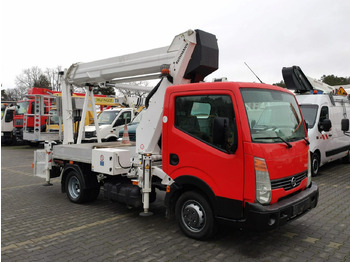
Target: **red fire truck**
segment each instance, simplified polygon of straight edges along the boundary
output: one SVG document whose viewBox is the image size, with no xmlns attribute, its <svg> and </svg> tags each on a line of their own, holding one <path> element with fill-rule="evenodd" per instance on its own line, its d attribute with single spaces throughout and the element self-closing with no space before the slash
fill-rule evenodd
<svg viewBox="0 0 350 262">
<path fill-rule="evenodd" d="M 35 95 L 50 95 L 59 94 L 60 92 L 51 90 L 44 88 L 40 88 L 34 87 L 28 89 L 27 99 L 17 102 L 16 107 L 13 118 L 13 134 L 18 142 L 23 142 L 23 132 L 24 122 L 26 118 L 26 126 L 28 130 L 34 130 L 34 117 L 25 117 L 26 114 L 35 114 Z M 40 123 L 45 123 L 48 116 L 41 116 Z M 43 130 L 47 127 L 43 124 L 39 127 Z M 49 113 L 46 108 L 45 114 Z M 45 103 L 47 104 L 47 100 Z"/>
</svg>

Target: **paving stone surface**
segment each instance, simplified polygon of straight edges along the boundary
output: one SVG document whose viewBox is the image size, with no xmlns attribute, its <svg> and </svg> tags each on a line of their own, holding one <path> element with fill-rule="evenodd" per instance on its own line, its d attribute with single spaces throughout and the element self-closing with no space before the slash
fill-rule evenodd
<svg viewBox="0 0 350 262">
<path fill-rule="evenodd" d="M 105 200 L 101 197 L 92 203 L 80 205 L 71 203 L 65 194 L 61 193 L 59 180 L 54 178 L 52 187 L 43 187 L 44 179 L 32 175 L 33 148 L 25 146 L 1 147 L 1 261 L 158 261 L 265 261 L 350 261 L 350 164 L 343 164 L 340 160 L 322 167 L 318 176 L 312 179 L 320 186 L 320 196 L 318 206 L 303 217 L 273 231 L 263 233 L 242 231 L 222 226 L 215 238 L 205 242 L 187 238 L 181 233 L 174 220 L 165 218 L 165 210 L 160 199 L 150 206 L 155 215 L 148 217 L 138 217 L 139 210 L 130 210 L 125 206 Z"/>
</svg>

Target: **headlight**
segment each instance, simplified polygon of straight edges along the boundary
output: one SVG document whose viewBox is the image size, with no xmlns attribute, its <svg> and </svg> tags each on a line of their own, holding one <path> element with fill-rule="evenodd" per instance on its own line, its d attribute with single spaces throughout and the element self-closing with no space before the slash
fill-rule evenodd
<svg viewBox="0 0 350 262">
<path fill-rule="evenodd" d="M 269 204 L 271 200 L 271 184 L 269 175 L 266 163 L 264 159 L 260 158 L 254 157 L 255 176 L 256 192 L 255 190 L 256 195 L 256 199 L 259 203 L 264 204 Z"/>
</svg>

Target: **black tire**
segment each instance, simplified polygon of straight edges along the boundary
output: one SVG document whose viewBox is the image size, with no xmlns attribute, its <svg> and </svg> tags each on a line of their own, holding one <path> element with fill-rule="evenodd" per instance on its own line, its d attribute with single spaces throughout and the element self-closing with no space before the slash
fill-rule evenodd
<svg viewBox="0 0 350 262">
<path fill-rule="evenodd" d="M 65 184 L 65 188 L 67 196 L 71 202 L 76 203 L 83 203 L 89 200 L 89 195 L 87 190 L 83 188 L 83 183 L 84 185 L 83 179 L 80 173 L 74 170 L 70 170 L 66 178 Z"/>
<path fill-rule="evenodd" d="M 92 201 L 96 200 L 99 195 L 100 191 L 100 187 L 95 187 L 97 188 L 92 188 L 88 190 L 87 195 L 88 193 L 88 201 Z"/>
<path fill-rule="evenodd" d="M 320 162 L 320 158 L 318 153 L 312 153 L 311 156 L 311 168 L 312 176 L 317 176 L 319 172 Z"/>
<path fill-rule="evenodd" d="M 114 142 L 118 140 L 116 137 L 111 137 L 107 139 L 106 142 Z"/>
<path fill-rule="evenodd" d="M 199 193 L 195 191 L 187 191 L 181 195 L 176 203 L 175 210 L 176 218 L 180 228 L 185 235 L 191 238 L 199 240 L 203 240 L 207 239 L 211 237 L 215 234 L 216 230 L 214 215 L 211 207 L 209 203 L 204 196 Z"/>
<path fill-rule="evenodd" d="M 350 163 L 350 151 L 348 151 L 348 155 L 342 158 L 343 163 L 348 164 L 346 163 Z"/>
</svg>

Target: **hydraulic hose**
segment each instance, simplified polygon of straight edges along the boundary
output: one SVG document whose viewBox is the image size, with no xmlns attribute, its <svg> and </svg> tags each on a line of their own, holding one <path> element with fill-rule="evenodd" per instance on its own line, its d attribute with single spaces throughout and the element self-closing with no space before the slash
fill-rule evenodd
<svg viewBox="0 0 350 262">
<path fill-rule="evenodd" d="M 149 102 L 151 98 L 157 91 L 163 79 L 163 77 L 158 83 L 151 91 L 148 95 L 145 100 L 145 105 L 146 109 L 148 108 L 149 104 Z"/>
</svg>

